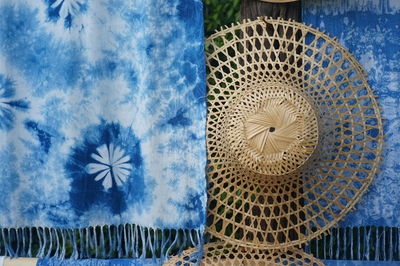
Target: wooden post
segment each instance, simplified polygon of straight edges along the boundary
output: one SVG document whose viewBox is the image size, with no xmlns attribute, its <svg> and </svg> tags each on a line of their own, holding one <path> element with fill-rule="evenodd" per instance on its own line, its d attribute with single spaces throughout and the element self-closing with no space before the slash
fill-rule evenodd
<svg viewBox="0 0 400 266">
<path fill-rule="evenodd" d="M 292 19 L 296 21 L 301 21 L 301 5 L 300 1 L 293 2 L 287 3 L 271 3 L 258 0 L 242 0 L 241 10 L 240 11 L 241 19 L 255 19 L 260 16 L 276 18 L 280 17 L 284 19 Z"/>
<path fill-rule="evenodd" d="M 290 19 L 297 21 L 301 21 L 301 5 L 300 1 L 293 2 L 287 3 L 274 3 L 266 2 L 258 0 L 242 0 L 240 15 L 242 20 L 247 19 L 253 20 L 259 17 Z M 299 236 L 293 234 L 289 234 L 289 239 L 294 240 L 298 239 Z M 283 53 L 279 55 L 281 61 L 285 61 L 287 56 Z M 283 242 L 288 241 L 283 237 L 278 237 L 278 240 L 283 243 Z M 274 30 L 267 28 L 267 32 L 272 35 Z M 302 38 L 297 32 L 296 36 L 291 36 L 298 39 Z M 303 199 L 300 199 L 299 205 L 304 205 Z M 281 226 L 286 226 L 288 225 L 282 224 L 278 219 L 275 223 L 281 223 Z M 301 221 L 292 220 L 291 222 L 295 223 L 299 223 Z M 300 219 L 305 219 L 304 213 L 303 215 L 300 215 Z M 301 53 L 301 49 L 293 52 Z M 297 206 L 289 206 L 294 210 Z M 303 192 L 301 188 L 299 188 L 299 193 Z M 270 201 L 269 204 L 273 204 L 273 201 Z M 301 233 L 306 233 L 304 229 Z M 269 241 L 273 241 L 273 239 L 269 239 Z M 290 30 L 286 32 L 290 32 Z M 257 214 L 260 215 L 261 213 Z"/>
</svg>

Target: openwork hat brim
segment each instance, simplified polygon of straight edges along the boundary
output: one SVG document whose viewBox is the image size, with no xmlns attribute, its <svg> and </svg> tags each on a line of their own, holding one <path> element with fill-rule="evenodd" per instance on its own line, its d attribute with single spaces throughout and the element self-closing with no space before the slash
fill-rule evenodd
<svg viewBox="0 0 400 266">
<path fill-rule="evenodd" d="M 244 246 L 255 248 L 281 249 L 300 245 L 322 234 L 337 223 L 351 210 L 368 188 L 378 170 L 383 144 L 383 136 L 381 111 L 365 77 L 366 73 L 354 57 L 333 38 L 311 27 L 296 22 L 261 18 L 255 21 L 248 21 L 223 29 L 210 37 L 206 42 L 209 51 L 207 55 L 209 99 L 207 139 L 208 157 L 208 232 L 218 238 Z M 318 141 L 312 144 L 314 149 L 311 155 L 294 167 L 290 166 L 284 156 L 274 168 L 263 167 L 262 160 L 245 161 L 249 156 L 240 156 L 240 151 L 249 140 L 239 140 L 245 144 L 235 145 L 237 137 L 232 137 L 232 113 L 245 96 L 263 86 L 268 91 L 270 84 L 277 84 L 304 97 L 314 111 L 318 126 Z M 241 121 L 237 128 L 246 127 Z M 251 117 L 250 110 L 244 117 Z M 238 132 L 239 137 L 246 134 Z M 284 92 L 279 99 L 285 98 Z"/>
<path fill-rule="evenodd" d="M 306 253 L 298 249 L 292 248 L 285 251 L 271 251 L 259 249 L 251 249 L 233 245 L 222 242 L 215 242 L 215 243 L 204 244 L 204 252 L 200 255 L 199 251 L 194 248 L 185 251 L 179 256 L 173 257 L 164 264 L 169 266 L 176 265 L 199 265 L 228 266 L 232 266 L 255 265 L 259 266 L 266 265 L 316 265 L 314 266 L 324 265 L 321 261 Z"/>
</svg>

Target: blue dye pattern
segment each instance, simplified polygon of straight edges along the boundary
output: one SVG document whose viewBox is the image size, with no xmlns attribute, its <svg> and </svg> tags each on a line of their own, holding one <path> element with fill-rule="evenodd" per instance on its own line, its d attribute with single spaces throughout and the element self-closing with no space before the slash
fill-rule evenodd
<svg viewBox="0 0 400 266">
<path fill-rule="evenodd" d="M 0 204 L 0 213 L 11 213 L 12 211 L 11 205 L 11 200 L 16 189 L 18 188 L 20 180 L 19 175 L 14 169 L 16 168 L 16 160 L 17 158 L 15 152 L 15 147 L 10 144 L 5 147 L 0 153 L 0 187 L 9 193 L 8 196 L 2 199 L 2 204 Z M 0 221 L 5 222 L 10 222 L 10 216 L 5 216 L 0 219 Z"/>
<path fill-rule="evenodd" d="M 15 116 L 14 112 L 18 110 L 21 111 L 25 111 L 29 108 L 29 104 L 26 100 L 18 99 L 14 99 L 15 95 L 15 88 L 13 83 L 11 79 L 4 76 L 0 74 L 0 130 L 5 130 L 9 131 L 13 128 L 15 120 Z"/>
<path fill-rule="evenodd" d="M 66 169 L 72 181 L 72 189 L 70 193 L 71 203 L 78 215 L 82 215 L 94 205 L 109 207 L 113 214 L 120 214 L 125 211 L 128 198 L 127 194 L 132 193 L 132 200 L 140 202 L 145 196 L 145 187 L 143 177 L 142 159 L 139 140 L 130 129 L 123 129 L 117 124 L 107 124 L 103 121 L 99 126 L 92 126 L 87 129 L 83 135 L 83 142 L 73 149 L 69 159 L 66 164 Z M 98 167 L 97 171 L 88 169 L 91 167 Z M 132 204 L 136 202 L 128 202 Z"/>
<path fill-rule="evenodd" d="M 72 28 L 74 18 L 78 16 L 86 11 L 88 7 L 87 0 L 45 0 L 46 4 L 48 5 L 47 12 L 48 17 L 50 21 L 56 22 L 61 19 L 64 23 L 65 28 Z"/>
<path fill-rule="evenodd" d="M 202 200 L 203 195 L 199 194 L 193 194 L 189 195 L 186 201 L 182 206 L 183 210 L 182 212 L 185 213 L 185 212 L 194 213 L 198 211 L 199 210 L 201 210 L 198 216 L 198 220 L 189 220 L 185 225 L 185 227 L 190 228 L 195 228 L 197 224 L 201 224 L 201 223 L 205 222 L 206 217 L 206 213 L 204 209 L 202 208 L 202 204 L 203 198 Z"/>
<path fill-rule="evenodd" d="M 0 7 L 0 52 L 6 59 L 5 63 L 16 67 L 26 79 L 31 87 L 32 93 L 36 96 L 42 96 L 49 91 L 62 89 L 67 90 L 71 87 L 76 85 L 81 76 L 83 60 L 81 50 L 74 42 L 70 41 L 61 42 L 46 31 L 43 24 L 38 18 L 38 9 L 28 9 L 29 4 L 13 5 L 2 1 Z"/>
<path fill-rule="evenodd" d="M 381 172 L 376 176 L 374 183 L 358 205 L 356 211 L 350 213 L 340 225 L 345 226 L 375 225 L 380 226 L 400 226 L 400 169 L 398 161 L 400 154 L 400 116 L 398 111 L 400 104 L 400 65 L 398 59 L 400 55 L 400 1 L 391 0 L 307 0 L 302 2 L 303 8 L 303 22 L 314 25 L 334 36 L 338 37 L 339 41 L 350 51 L 369 73 L 368 81 L 379 97 L 383 108 L 383 115 L 387 122 L 384 126 L 384 131 L 388 144 L 384 153 L 384 161 Z M 372 138 L 380 133 L 375 129 L 367 132 Z M 374 154 L 366 154 L 365 159 L 374 158 Z M 366 123 L 373 125 L 377 121 L 371 120 Z"/>
<path fill-rule="evenodd" d="M 187 117 L 185 117 L 186 110 L 185 110 L 181 108 L 177 111 L 175 116 L 173 118 L 169 119 L 167 123 L 173 126 L 179 126 L 177 125 L 186 126 L 190 126 L 191 124 L 191 120 Z"/>
<path fill-rule="evenodd" d="M 198 0 L 159 0 L 137 1 L 114 0 L 98 1 L 76 0 L 22 0 L 10 1 L 0 0 L 0 160 L 0 193 L 14 196 L 0 205 L 0 227 L 16 227 L 33 226 L 71 228 L 109 224 L 122 224 L 133 223 L 149 227 L 204 229 L 206 195 L 205 188 L 205 173 L 206 153 L 205 142 L 206 96 L 202 22 L 202 2 Z M 8 215 L 13 207 L 13 216 Z M 25 181 L 19 182 L 21 175 Z"/>
<path fill-rule="evenodd" d="M 25 123 L 25 127 L 29 130 L 33 131 L 37 136 L 39 140 L 40 144 L 46 153 L 48 153 L 51 146 L 51 135 L 45 131 L 39 128 L 38 127 L 38 123 L 37 123 L 33 121 L 26 121 Z"/>
</svg>

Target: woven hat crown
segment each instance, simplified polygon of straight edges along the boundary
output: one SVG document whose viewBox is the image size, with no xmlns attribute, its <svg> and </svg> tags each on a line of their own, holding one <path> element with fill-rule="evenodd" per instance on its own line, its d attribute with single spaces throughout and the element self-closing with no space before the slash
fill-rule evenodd
<svg viewBox="0 0 400 266">
<path fill-rule="evenodd" d="M 269 175 L 283 175 L 292 172 L 300 167 L 310 158 L 318 143 L 318 122 L 313 108 L 303 96 L 294 89 L 282 84 L 269 82 L 255 85 L 245 89 L 232 103 L 231 111 L 227 115 L 224 121 L 229 149 L 232 157 L 236 159 L 243 167 L 260 174 Z"/>
</svg>

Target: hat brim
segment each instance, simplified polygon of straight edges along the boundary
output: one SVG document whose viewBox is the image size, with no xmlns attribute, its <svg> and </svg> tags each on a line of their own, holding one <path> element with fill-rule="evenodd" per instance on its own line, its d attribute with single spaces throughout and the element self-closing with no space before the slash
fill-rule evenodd
<svg viewBox="0 0 400 266">
<path fill-rule="evenodd" d="M 306 253 L 298 249 L 294 248 L 287 249 L 286 251 L 255 249 L 246 248 L 220 241 L 218 242 L 208 243 L 203 246 L 203 251 L 201 254 L 195 247 L 184 251 L 181 255 L 173 257 L 164 264 L 165 266 L 180 265 L 209 265 L 230 266 L 253 265 L 313 265 L 315 266 L 324 265 L 321 261 Z"/>
</svg>

